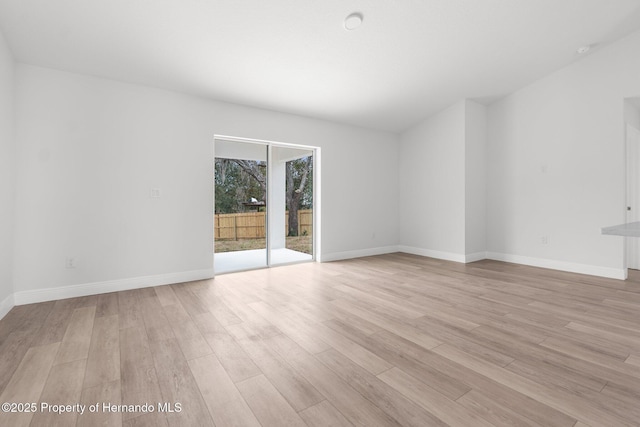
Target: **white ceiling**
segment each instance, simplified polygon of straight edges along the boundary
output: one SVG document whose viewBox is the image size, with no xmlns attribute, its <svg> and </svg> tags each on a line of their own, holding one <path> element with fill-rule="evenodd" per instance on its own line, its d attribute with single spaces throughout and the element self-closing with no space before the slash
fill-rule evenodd
<svg viewBox="0 0 640 427">
<path fill-rule="evenodd" d="M 490 102 L 578 59 L 575 50 L 581 45 L 598 43 L 600 47 L 640 28 L 640 0 L 212 0 L 0 0 L 0 26 L 17 60 L 26 63 L 181 91 L 220 100 L 398 132 L 465 97 Z M 343 19 L 354 10 L 364 13 L 364 24 L 354 32 L 343 29 Z"/>
</svg>

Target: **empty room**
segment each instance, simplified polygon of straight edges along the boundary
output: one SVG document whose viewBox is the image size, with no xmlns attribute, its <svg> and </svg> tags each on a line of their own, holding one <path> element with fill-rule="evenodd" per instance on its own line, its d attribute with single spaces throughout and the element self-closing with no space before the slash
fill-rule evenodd
<svg viewBox="0 0 640 427">
<path fill-rule="evenodd" d="M 599 0 L 298 0 L 0 0 L 0 426 L 503 426 L 606 427 L 640 426 L 640 0 Z"/>
</svg>

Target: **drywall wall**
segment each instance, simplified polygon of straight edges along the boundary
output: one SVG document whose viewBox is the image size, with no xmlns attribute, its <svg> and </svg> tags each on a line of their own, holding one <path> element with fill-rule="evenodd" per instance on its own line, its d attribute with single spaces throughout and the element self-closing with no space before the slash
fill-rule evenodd
<svg viewBox="0 0 640 427">
<path fill-rule="evenodd" d="M 0 35 L 0 178 L 0 308 L 0 318 L 10 309 L 13 303 L 12 298 L 13 289 L 12 278 L 14 213 L 15 209 L 15 174 L 14 107 L 13 103 L 14 73 L 14 60 L 1 32 Z"/>
<path fill-rule="evenodd" d="M 400 249 L 406 252 L 463 262 L 465 253 L 465 120 L 466 102 L 461 101 L 401 134 L 399 161 L 400 207 Z"/>
<path fill-rule="evenodd" d="M 469 262 L 486 258 L 486 107 L 471 100 L 462 100 L 449 108 L 425 120 L 401 135 L 399 163 L 400 179 L 400 249 L 405 252 L 461 262 Z"/>
<path fill-rule="evenodd" d="M 619 278 L 623 277 L 623 238 L 601 235 L 600 228 L 624 222 L 625 184 L 624 119 L 623 98 L 640 95 L 640 32 L 606 47 L 492 104 L 488 110 L 487 175 L 487 244 L 490 257 L 505 260 Z"/>
<path fill-rule="evenodd" d="M 640 98 L 629 98 L 624 100 L 624 122 L 629 125 L 635 128 L 640 130 L 640 109 L 635 104 Z M 635 103 L 631 101 L 635 101 Z"/>
<path fill-rule="evenodd" d="M 465 105 L 465 238 L 465 262 L 473 261 L 485 258 L 486 246 L 486 107 L 474 101 L 466 100 Z"/>
<path fill-rule="evenodd" d="M 170 92 L 20 64 L 17 69 L 16 106 L 18 155 L 15 287 L 17 303 L 74 295 L 83 292 L 110 290 L 212 274 L 213 136 L 219 134 L 322 147 L 322 256 L 324 260 L 386 252 L 395 249 L 398 234 L 397 197 L 397 135 L 207 100 Z M 150 198 L 151 188 L 161 188 L 162 198 Z M 76 268 L 66 268 L 68 258 L 73 258 Z"/>
</svg>

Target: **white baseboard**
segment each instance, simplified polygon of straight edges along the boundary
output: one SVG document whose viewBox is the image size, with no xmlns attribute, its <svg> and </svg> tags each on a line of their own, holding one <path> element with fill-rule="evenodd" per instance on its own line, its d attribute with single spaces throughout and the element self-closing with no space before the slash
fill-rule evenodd
<svg viewBox="0 0 640 427">
<path fill-rule="evenodd" d="M 400 245 L 398 250 L 402 252 L 422 256 L 462 263 L 469 263 L 481 260 L 486 259 L 486 252 L 478 252 L 464 255 L 455 253 L 446 252 L 427 249 L 408 246 Z"/>
<path fill-rule="evenodd" d="M 1 303 L 0 301 L 0 319 L 4 318 L 9 311 L 13 308 L 15 304 L 14 301 L 14 294 L 11 294 L 5 298 Z"/>
<path fill-rule="evenodd" d="M 602 277 L 624 280 L 626 279 L 626 273 L 624 269 L 597 266 L 561 261 L 529 257 L 516 255 L 491 252 L 487 252 L 486 258 L 494 260 L 514 263 L 550 269 L 583 274 Z"/>
<path fill-rule="evenodd" d="M 397 249 L 401 252 L 438 259 L 463 263 L 467 262 L 465 255 L 448 252 L 427 249 L 414 247 L 410 246 L 400 245 Z"/>
<path fill-rule="evenodd" d="M 477 253 L 467 254 L 465 256 L 465 263 L 469 263 L 479 261 L 487 258 L 487 253 L 485 252 L 475 252 Z"/>
<path fill-rule="evenodd" d="M 401 245 L 397 247 L 399 251 L 416 255 L 451 261 L 463 263 L 468 263 L 478 261 L 484 259 L 488 259 L 532 266 L 595 276 L 624 280 L 626 279 L 626 273 L 624 269 L 620 269 L 567 262 L 554 260 L 491 252 L 479 252 L 465 255 Z"/>
<path fill-rule="evenodd" d="M 70 298 L 114 292 L 156 286 L 207 279 L 214 277 L 213 269 L 198 270 L 123 279 L 51 288 L 17 292 L 12 297 L 15 305 L 19 305 Z"/>
<path fill-rule="evenodd" d="M 209 279 L 214 277 L 213 269 L 198 270 L 140 277 L 51 288 L 17 292 L 5 298 L 0 304 L 0 320 L 15 306 L 48 301 L 113 292 L 199 280 Z M 521 256 L 517 255 L 489 252 L 481 252 L 465 255 L 400 245 L 324 254 L 322 258 L 323 262 L 400 252 L 463 263 L 473 262 L 483 259 L 489 259 L 563 271 L 617 279 L 626 280 L 625 269 L 620 269 Z"/>
<path fill-rule="evenodd" d="M 391 253 L 398 252 L 399 250 L 398 246 L 383 246 L 385 247 L 370 248 L 358 250 L 339 252 L 330 253 L 322 254 L 321 258 L 322 262 L 326 262 L 342 260 L 362 257 L 386 254 Z"/>
</svg>

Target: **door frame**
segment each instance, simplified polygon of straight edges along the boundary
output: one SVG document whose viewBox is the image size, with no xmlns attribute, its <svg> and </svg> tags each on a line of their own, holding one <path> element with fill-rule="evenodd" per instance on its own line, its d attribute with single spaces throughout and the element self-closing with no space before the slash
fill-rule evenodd
<svg viewBox="0 0 640 427">
<path fill-rule="evenodd" d="M 313 181 L 313 212 L 312 219 L 313 223 L 312 228 L 312 260 L 303 262 L 321 262 L 321 151 L 320 147 L 307 145 L 232 136 L 227 135 L 215 134 L 212 143 L 213 149 L 212 166 L 215 167 L 215 143 L 219 140 L 230 142 L 246 143 L 266 146 L 267 150 L 267 180 L 266 201 L 267 205 L 265 222 L 266 260 L 266 268 L 272 267 L 271 258 L 271 244 L 269 220 L 271 220 L 270 209 L 270 200 L 273 189 L 272 186 L 272 147 L 278 147 L 307 150 L 311 151 L 313 156 L 313 169 L 312 173 Z M 212 180 L 213 208 L 215 214 L 215 180 Z M 213 245 L 213 256 L 215 259 L 215 242 Z M 215 229 L 212 236 L 215 241 Z M 280 263 L 276 266 L 288 265 Z M 291 264 L 295 264 L 300 262 L 292 262 Z"/>
<path fill-rule="evenodd" d="M 626 202 L 625 223 L 640 221 L 640 130 L 626 122 L 625 127 L 626 178 L 626 185 L 625 198 Z M 630 237 L 625 237 L 625 271 L 630 268 L 633 269 L 640 269 L 640 238 Z"/>
</svg>

